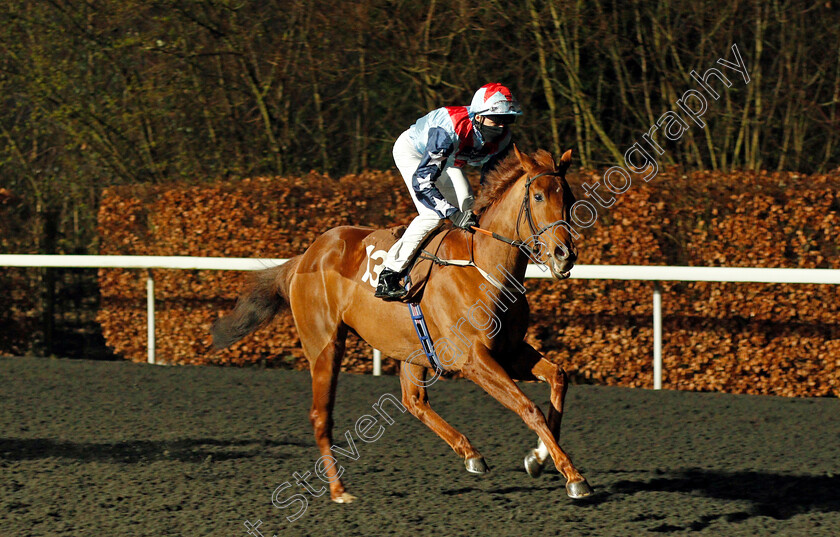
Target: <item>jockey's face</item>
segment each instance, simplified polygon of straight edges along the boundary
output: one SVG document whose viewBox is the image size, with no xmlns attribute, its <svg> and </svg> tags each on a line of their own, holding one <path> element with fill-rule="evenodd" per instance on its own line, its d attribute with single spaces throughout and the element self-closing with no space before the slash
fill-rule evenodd
<svg viewBox="0 0 840 537">
<path fill-rule="evenodd" d="M 509 124 L 515 120 L 516 116 L 510 115 L 476 115 L 475 118 L 476 127 L 483 137 L 485 142 L 490 142 L 496 140 L 500 140 L 507 133 Z"/>
<path fill-rule="evenodd" d="M 476 115 L 476 119 L 483 125 L 492 126 L 505 126 L 510 125 L 514 123 L 516 119 L 516 115 L 488 115 L 484 116 L 480 115 Z"/>
</svg>

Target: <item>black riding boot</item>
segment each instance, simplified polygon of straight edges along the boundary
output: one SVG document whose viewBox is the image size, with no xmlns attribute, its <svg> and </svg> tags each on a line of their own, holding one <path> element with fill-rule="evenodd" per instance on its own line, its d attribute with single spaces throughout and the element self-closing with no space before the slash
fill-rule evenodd
<svg viewBox="0 0 840 537">
<path fill-rule="evenodd" d="M 377 288 L 374 297 L 382 298 L 387 301 L 394 300 L 399 300 L 407 294 L 406 290 L 400 283 L 401 274 L 386 268 L 380 274 Z"/>
</svg>

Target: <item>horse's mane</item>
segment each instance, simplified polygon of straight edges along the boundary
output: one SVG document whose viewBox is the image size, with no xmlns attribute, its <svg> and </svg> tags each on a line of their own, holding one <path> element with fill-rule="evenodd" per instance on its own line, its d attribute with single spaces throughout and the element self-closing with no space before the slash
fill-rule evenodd
<svg viewBox="0 0 840 537">
<path fill-rule="evenodd" d="M 482 214 L 486 209 L 501 197 L 504 193 L 515 181 L 521 177 L 524 171 L 515 153 L 511 152 L 508 156 L 498 163 L 485 177 L 485 184 L 480 191 L 473 207 L 473 212 L 478 215 Z"/>
<path fill-rule="evenodd" d="M 485 210 L 502 196 L 522 175 L 524 171 L 515 153 L 511 152 L 486 175 L 486 183 L 479 193 L 473 208 L 473 212 L 478 215 L 482 214 Z M 533 156 L 539 166 L 551 167 L 554 161 L 550 153 L 540 148 Z"/>
</svg>

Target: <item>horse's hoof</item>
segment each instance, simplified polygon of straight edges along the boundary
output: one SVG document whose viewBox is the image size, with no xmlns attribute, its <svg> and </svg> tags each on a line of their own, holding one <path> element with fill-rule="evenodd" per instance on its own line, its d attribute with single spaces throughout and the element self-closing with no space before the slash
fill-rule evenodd
<svg viewBox="0 0 840 537">
<path fill-rule="evenodd" d="M 532 450 L 524 459 L 524 464 L 526 471 L 531 478 L 536 478 L 540 476 L 542 472 L 543 468 L 543 464 L 539 460 L 535 450 Z"/>
<path fill-rule="evenodd" d="M 489 472 L 489 468 L 482 457 L 473 457 L 465 460 L 465 465 L 466 469 L 469 473 L 476 474 L 483 474 Z"/>
<path fill-rule="evenodd" d="M 586 480 L 575 482 L 566 484 L 566 488 L 567 494 L 570 498 L 575 499 L 579 499 L 584 498 L 593 494 L 593 490 Z"/>
<path fill-rule="evenodd" d="M 351 503 L 357 499 L 356 497 L 346 492 L 345 492 L 340 495 L 332 499 L 333 502 L 338 503 L 347 504 Z"/>
</svg>

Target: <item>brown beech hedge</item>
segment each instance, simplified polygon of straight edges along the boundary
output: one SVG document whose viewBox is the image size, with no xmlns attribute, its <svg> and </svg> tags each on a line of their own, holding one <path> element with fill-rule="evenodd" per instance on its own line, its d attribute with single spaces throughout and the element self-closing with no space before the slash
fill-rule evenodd
<svg viewBox="0 0 840 537">
<path fill-rule="evenodd" d="M 634 182 L 610 209 L 599 208 L 599 218 L 578 243 L 581 264 L 690 265 L 696 266 L 840 268 L 837 233 L 840 228 L 840 173 L 807 177 L 792 173 L 694 173 L 686 176 L 677 170 L 663 170 L 650 183 Z M 313 172 L 304 177 L 257 178 L 200 185 L 189 184 L 114 188 L 105 192 L 99 214 L 102 254 L 286 258 L 300 253 L 321 233 L 334 226 L 349 224 L 383 227 L 410 222 L 414 210 L 401 179 L 391 172 L 368 172 L 335 180 Z M 837 286 L 663 282 L 664 388 L 792 396 L 839 396 L 840 390 L 840 290 Z M 574 381 L 636 387 L 652 386 L 652 283 L 642 282 L 571 280 L 561 282 L 529 280 L 527 286 L 533 316 L 528 341 L 569 372 Z M 302 369 L 306 367 L 290 315 L 283 315 L 257 333 L 221 353 L 211 352 L 208 332 L 213 319 L 231 308 L 250 275 L 232 271 L 155 270 L 157 323 L 157 356 L 165 363 L 239 365 L 258 363 Z M 146 360 L 145 271 L 105 269 L 100 271 L 102 305 L 98 317 L 109 346 L 129 360 Z M 351 335 L 343 368 L 349 372 L 371 371 L 371 348 Z M 600 178 L 594 171 L 568 175 L 577 195 L 582 196 L 579 183 Z M 385 359 L 385 372 L 396 371 L 396 362 Z"/>
</svg>

